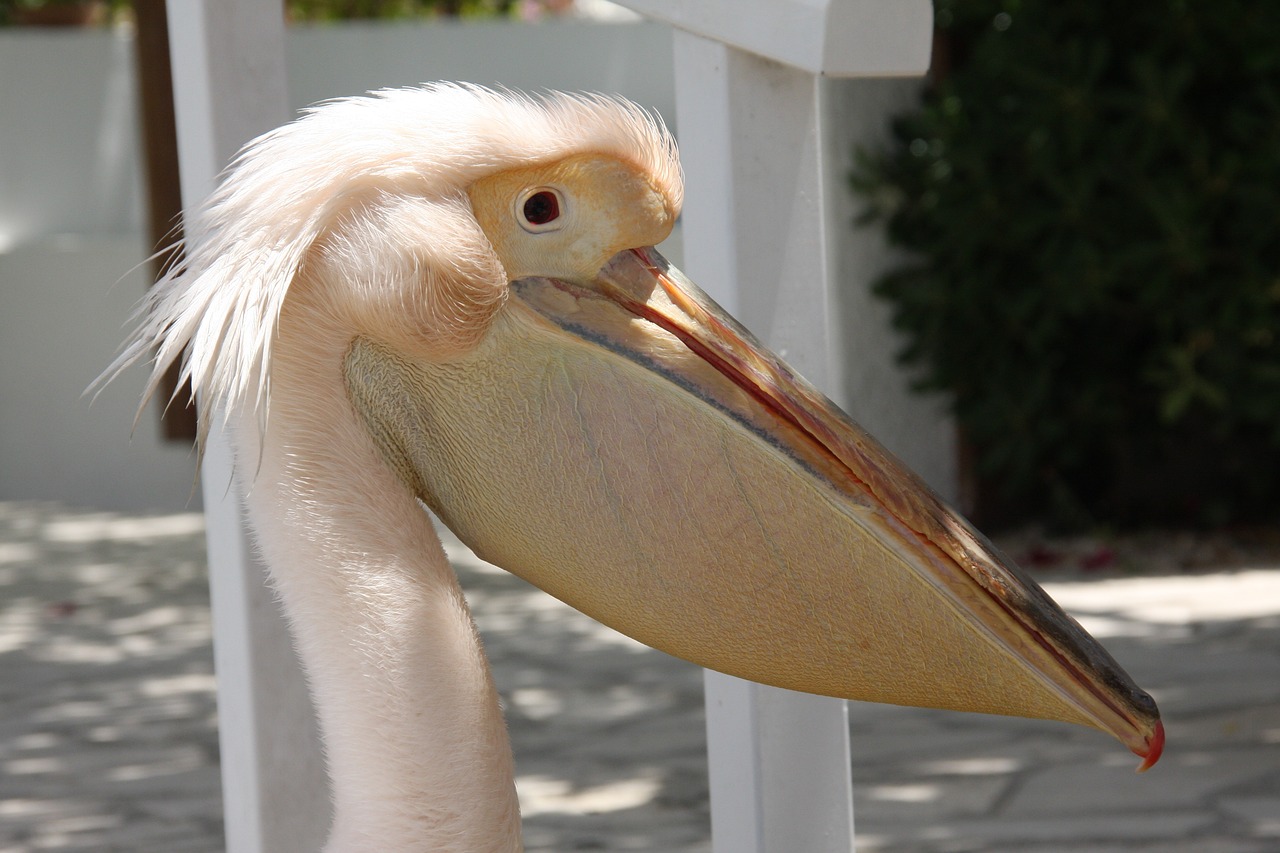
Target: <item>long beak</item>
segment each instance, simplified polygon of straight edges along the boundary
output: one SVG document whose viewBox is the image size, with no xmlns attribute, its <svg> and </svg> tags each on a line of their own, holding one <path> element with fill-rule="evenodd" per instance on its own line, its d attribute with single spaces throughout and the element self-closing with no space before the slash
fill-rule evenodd
<svg viewBox="0 0 1280 853">
<path fill-rule="evenodd" d="M 446 364 L 409 363 L 372 341 L 358 340 L 346 362 L 351 396 L 387 455 L 429 506 L 476 552 L 625 634 L 703 666 L 775 686 L 846 698 L 1054 719 L 1091 726 L 1116 736 L 1150 767 L 1159 758 L 1165 736 L 1155 704 L 1096 642 L 1031 580 L 867 433 L 768 350 L 652 248 L 620 252 L 591 283 L 533 278 L 512 282 L 512 298 L 481 347 Z"/>
</svg>

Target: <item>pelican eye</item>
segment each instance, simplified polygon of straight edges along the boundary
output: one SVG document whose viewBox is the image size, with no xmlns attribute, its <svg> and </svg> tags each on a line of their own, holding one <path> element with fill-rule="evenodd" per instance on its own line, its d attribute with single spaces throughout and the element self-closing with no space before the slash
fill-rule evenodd
<svg viewBox="0 0 1280 853">
<path fill-rule="evenodd" d="M 537 233 L 559 229 L 563 205 L 561 194 L 557 190 L 543 187 L 525 193 L 517 203 L 517 214 L 521 225 L 526 231 Z"/>
</svg>

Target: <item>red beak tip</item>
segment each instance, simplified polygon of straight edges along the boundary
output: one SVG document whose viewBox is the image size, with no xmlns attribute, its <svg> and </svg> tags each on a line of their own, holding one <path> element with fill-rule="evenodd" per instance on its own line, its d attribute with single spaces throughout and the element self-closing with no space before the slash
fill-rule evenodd
<svg viewBox="0 0 1280 853">
<path fill-rule="evenodd" d="M 1157 763 L 1162 754 L 1165 742 L 1165 732 L 1162 722 L 1157 721 L 1153 734 L 1147 744 L 1147 751 L 1145 755 L 1139 754 L 1144 759 L 1137 769 L 1138 774 L 1148 770 Z"/>
</svg>

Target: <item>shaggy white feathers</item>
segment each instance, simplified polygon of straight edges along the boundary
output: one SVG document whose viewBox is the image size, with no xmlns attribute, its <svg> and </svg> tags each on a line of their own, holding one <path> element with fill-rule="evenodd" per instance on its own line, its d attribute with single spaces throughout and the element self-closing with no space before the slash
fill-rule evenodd
<svg viewBox="0 0 1280 853">
<path fill-rule="evenodd" d="M 666 189 L 678 209 L 683 188 L 674 141 L 657 117 L 622 99 L 552 92 L 534 97 L 470 85 L 432 84 L 419 88 L 385 90 L 319 105 L 299 119 L 249 143 L 230 166 L 219 189 L 186 219 L 185 259 L 156 283 L 138 310 L 138 326 L 102 379 L 108 380 L 155 349 L 153 369 L 145 397 L 152 397 L 169 365 L 183 358 L 181 373 L 202 401 L 202 432 L 208 428 L 210 412 L 244 409 L 264 424 L 269 404 L 271 355 L 278 319 L 290 286 L 307 262 L 309 252 L 337 221 L 376 194 L 452 202 L 466 186 L 487 174 L 582 153 L 602 153 L 636 164 Z"/>
</svg>

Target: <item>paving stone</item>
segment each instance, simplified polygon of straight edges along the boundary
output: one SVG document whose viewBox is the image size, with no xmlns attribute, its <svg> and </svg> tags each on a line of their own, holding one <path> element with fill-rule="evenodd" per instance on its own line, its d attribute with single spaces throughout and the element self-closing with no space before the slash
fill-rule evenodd
<svg viewBox="0 0 1280 853">
<path fill-rule="evenodd" d="M 1280 839 L 1280 796 L 1269 796 L 1265 797 L 1226 797 L 1219 800 L 1219 805 L 1227 812 L 1247 824 L 1249 833 L 1258 838 Z"/>
<path fill-rule="evenodd" d="M 1164 758 L 1155 770 L 1136 777 L 1129 762 L 1118 766 L 1099 763 L 1041 769 L 1030 775 L 1005 806 L 1003 814 L 1012 817 L 1061 814 L 1089 817 L 1101 813 L 1130 810 L 1136 812 L 1151 810 L 1193 808 L 1212 799 L 1214 795 L 1230 787 L 1264 775 L 1275 767 L 1276 756 L 1251 751 L 1226 750 L 1175 753 Z"/>
<path fill-rule="evenodd" d="M 1272 589 L 1273 577 L 1254 575 L 1236 589 L 1231 572 L 1197 579 L 1149 577 L 1107 588 L 1097 576 L 1070 581 L 1090 617 L 1114 635 L 1105 643 L 1140 682 L 1153 688 L 1166 713 L 1169 741 L 1165 759 L 1145 777 L 1133 775 L 1134 758 L 1108 737 L 1084 728 L 1036 721 L 853 703 L 850 707 L 859 851 L 932 853 L 1277 853 L 1280 841 L 1280 601 L 1240 600 L 1240 590 Z M 50 504 L 0 503 L 0 853 L 45 849 L 150 853 L 213 853 L 223 845 L 208 601 L 200 520 L 189 515 L 152 517 L 78 511 Z M 458 562 L 507 707 L 523 793 L 532 805 L 525 823 L 528 851 L 629 850 L 710 853 L 701 671 L 623 638 L 446 542 Z"/>
<path fill-rule="evenodd" d="M 873 825 L 885 822 L 930 822 L 989 814 L 1008 793 L 1016 782 L 1012 776 L 988 777 L 959 779 L 936 777 L 932 780 L 854 785 L 855 821 L 866 821 Z"/>
<path fill-rule="evenodd" d="M 1026 845 L 1041 843 L 1063 844 L 1085 842 L 1175 840 L 1212 826 L 1218 818 L 1208 811 L 1171 811 L 1121 814 L 1094 814 L 1083 820 L 1079 815 L 1052 815 L 1033 819 L 998 817 L 973 820 L 935 822 L 926 825 L 883 827 L 872 821 L 863 821 L 860 830 L 879 839 L 896 851 L 898 843 L 911 850 L 913 844 L 948 850 L 983 850 L 985 845 L 1000 843 Z"/>
<path fill-rule="evenodd" d="M 877 849 L 886 853 L 1277 853 L 1274 849 L 1252 842 L 1228 838 L 1201 836 L 1191 841 L 1163 840 L 1152 843 L 1128 841 L 1121 843 L 1092 842 L 1081 844 L 1057 841 L 1044 844 L 1024 841 L 1002 842 L 986 839 L 941 841 L 900 847 L 858 848 L 859 853 L 874 853 Z"/>
<path fill-rule="evenodd" d="M 1163 841 L 1156 844 L 1143 843 L 1118 845 L 1111 844 L 1097 845 L 1072 845 L 1065 847 L 1058 845 L 1051 847 L 1037 846 L 1030 848 L 1021 848 L 1020 853 L 1276 853 L 1275 849 L 1262 843 L 1229 838 L 1207 836 L 1188 841 Z M 1014 848 L 1008 848 L 1008 853 L 1014 853 Z"/>
</svg>

